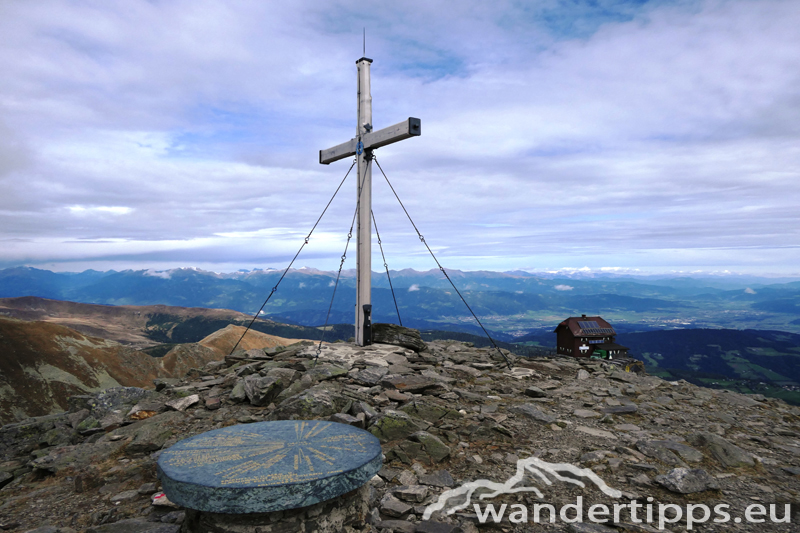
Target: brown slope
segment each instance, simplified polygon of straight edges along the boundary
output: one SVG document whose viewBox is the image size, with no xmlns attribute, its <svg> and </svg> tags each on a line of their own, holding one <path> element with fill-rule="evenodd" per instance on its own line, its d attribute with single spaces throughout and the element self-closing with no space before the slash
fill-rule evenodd
<svg viewBox="0 0 800 533">
<path fill-rule="evenodd" d="M 208 362 L 224 359 L 246 328 L 230 325 L 198 342 L 178 345 L 160 359 L 113 341 L 87 335 L 59 324 L 39 321 L 24 321 L 0 316 L 0 423 L 7 423 L 32 416 L 38 416 L 66 410 L 69 396 L 94 392 L 117 386 L 153 387 L 153 379 L 161 377 L 182 377 L 190 368 L 203 368 Z M 298 341 L 269 335 L 250 330 L 239 345 L 243 349 L 257 349 L 291 344 Z"/>
<path fill-rule="evenodd" d="M 198 344 L 214 349 L 222 355 L 226 355 L 230 353 L 234 346 L 238 343 L 237 349 L 241 349 L 245 350 L 269 348 L 279 346 L 286 346 L 298 342 L 305 339 L 289 339 L 277 336 L 267 334 L 253 330 L 247 330 L 243 326 L 229 325 L 228 326 L 202 339 Z"/>
<path fill-rule="evenodd" d="M 164 371 L 175 377 L 183 377 L 190 368 L 201 368 L 210 361 L 221 360 L 229 354 L 238 341 L 243 338 L 236 348 L 246 350 L 268 348 L 278 346 L 286 346 L 297 342 L 301 339 L 288 339 L 250 330 L 242 337 L 247 329 L 241 326 L 230 325 L 206 337 L 197 343 L 191 343 L 178 345 L 165 355 L 161 362 Z"/>
<path fill-rule="evenodd" d="M 154 315 L 167 316 L 175 322 L 197 317 L 216 319 L 244 321 L 250 319 L 248 315 L 236 311 L 221 309 L 189 308 L 161 305 L 139 306 L 117 306 L 80 303 L 47 299 L 36 297 L 18 297 L 16 298 L 0 298 L 0 315 L 29 321 L 33 320 L 53 323 L 63 325 L 89 335 L 96 336 L 139 347 L 153 346 L 159 343 L 147 337 L 148 323 Z"/>
<path fill-rule="evenodd" d="M 97 391 L 114 386 L 152 387 L 152 379 L 165 374 L 160 362 L 141 352 L 112 341 L 86 335 L 61 325 L 38 321 L 30 322 L 0 317 L 0 421 L 5 423 L 30 416 L 37 416 L 65 410 L 68 396 Z"/>
</svg>

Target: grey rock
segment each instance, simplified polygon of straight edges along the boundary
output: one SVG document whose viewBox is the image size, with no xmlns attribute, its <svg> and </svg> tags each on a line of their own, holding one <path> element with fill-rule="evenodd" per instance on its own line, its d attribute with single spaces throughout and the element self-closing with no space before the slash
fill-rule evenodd
<svg viewBox="0 0 800 533">
<path fill-rule="evenodd" d="M 119 434 L 132 435 L 133 439 L 129 442 L 125 448 L 126 454 L 132 455 L 152 452 L 161 449 L 166 442 L 174 434 L 174 427 L 176 423 L 185 419 L 186 415 L 178 411 L 170 411 L 133 424 L 116 432 Z"/>
<path fill-rule="evenodd" d="M 701 432 L 690 437 L 689 440 L 693 445 L 707 448 L 715 459 L 721 463 L 724 467 L 735 467 L 754 466 L 755 462 L 752 455 L 718 435 L 706 432 Z"/>
<path fill-rule="evenodd" d="M 101 429 L 105 432 L 113 431 L 121 426 L 126 422 L 125 417 L 122 411 L 117 410 L 106 413 L 99 421 L 99 425 Z"/>
<path fill-rule="evenodd" d="M 336 387 L 335 384 L 321 383 L 301 393 L 281 402 L 275 410 L 271 412 L 268 418 L 272 420 L 313 419 L 323 419 L 340 412 L 347 405 L 347 399 L 340 394 L 340 387 Z"/>
<path fill-rule="evenodd" d="M 428 389 L 437 387 L 441 388 L 440 382 L 433 378 L 416 375 L 411 375 L 407 376 L 388 376 L 382 379 L 380 383 L 383 388 L 396 389 L 405 392 L 418 393 Z"/>
<path fill-rule="evenodd" d="M 444 384 L 452 384 L 458 381 L 457 379 L 436 371 L 427 369 L 428 370 L 423 370 L 420 374 L 425 377 L 428 377 L 436 380 Z M 389 369 L 394 373 L 397 367 L 393 366 Z M 447 367 L 447 371 L 448 370 L 455 367 Z M 409 372 L 405 373 L 410 373 L 414 371 Z"/>
<path fill-rule="evenodd" d="M 413 417 L 421 419 L 431 423 L 435 423 L 445 418 L 456 419 L 460 419 L 461 415 L 455 411 L 449 409 L 443 405 L 425 400 L 423 401 L 416 401 L 410 402 L 399 409 Z"/>
<path fill-rule="evenodd" d="M 418 484 L 418 478 L 415 472 L 410 470 L 404 470 L 397 475 L 397 481 L 402 485 L 414 485 Z"/>
<path fill-rule="evenodd" d="M 380 502 L 380 510 L 383 514 L 394 517 L 401 517 L 408 514 L 412 509 L 413 507 L 400 500 L 390 493 L 386 493 Z"/>
<path fill-rule="evenodd" d="M 381 380 L 388 372 L 388 368 L 384 367 L 369 367 L 365 369 L 357 372 L 352 377 L 356 382 L 366 386 L 373 386 L 379 384 Z"/>
<path fill-rule="evenodd" d="M 281 392 L 278 395 L 275 399 L 275 403 L 281 403 L 290 398 L 298 395 L 315 385 L 314 380 L 309 376 L 303 373 L 300 378 L 296 380 L 287 387 Z"/>
<path fill-rule="evenodd" d="M 413 397 L 410 395 L 397 390 L 389 389 L 384 391 L 383 395 L 390 400 L 396 402 L 405 403 Z"/>
<path fill-rule="evenodd" d="M 483 372 L 470 366 L 462 365 L 458 364 L 447 367 L 447 372 L 452 372 L 465 374 L 471 377 L 479 377 L 483 375 Z"/>
<path fill-rule="evenodd" d="M 114 503 L 132 500 L 138 498 L 140 495 L 137 490 L 128 490 L 114 495 L 108 500 L 113 503 Z"/>
<path fill-rule="evenodd" d="M 245 351 L 245 357 L 252 359 L 264 359 L 266 355 L 265 349 L 250 349 Z"/>
<path fill-rule="evenodd" d="M 449 471 L 445 470 L 440 470 L 432 473 L 419 476 L 419 483 L 425 485 L 437 487 L 452 487 L 455 485 L 455 481 Z"/>
<path fill-rule="evenodd" d="M 364 427 L 364 420 L 345 413 L 335 413 L 329 417 L 329 421 L 335 422 L 362 428 Z"/>
<path fill-rule="evenodd" d="M 424 422 L 414 419 L 404 412 L 392 410 L 388 410 L 370 427 L 369 431 L 379 439 L 383 443 L 399 439 L 405 438 L 414 433 L 427 428 Z"/>
<path fill-rule="evenodd" d="M 449 455 L 451 451 L 451 448 L 443 443 L 438 437 L 424 431 L 420 431 L 411 435 L 410 439 L 415 442 L 419 442 L 423 447 L 425 451 L 431 458 L 435 462 L 439 462 Z"/>
<path fill-rule="evenodd" d="M 14 479 L 14 475 L 12 473 L 8 472 L 0 472 L 0 488 L 1 488 L 7 485 Z"/>
<path fill-rule="evenodd" d="M 403 501 L 414 503 L 420 503 L 424 501 L 428 494 L 428 488 L 421 485 L 413 485 L 411 486 L 400 486 L 392 489 L 393 494 Z"/>
<path fill-rule="evenodd" d="M 157 491 L 157 487 L 156 483 L 152 482 L 142 483 L 137 492 L 142 495 L 148 495 L 153 494 Z"/>
<path fill-rule="evenodd" d="M 473 402 L 479 403 L 483 403 L 485 400 L 484 396 L 462 389 L 458 388 L 454 388 L 452 392 L 456 393 L 460 397 L 466 400 Z"/>
<path fill-rule="evenodd" d="M 674 466 L 686 466 L 684 462 L 680 459 L 669 449 L 656 441 L 646 441 L 642 440 L 635 443 L 637 449 L 646 456 L 653 458 L 667 465 Z"/>
<path fill-rule="evenodd" d="M 395 480 L 400 473 L 399 471 L 385 466 L 376 474 L 380 477 L 387 482 L 391 482 Z"/>
<path fill-rule="evenodd" d="M 83 404 L 91 410 L 91 414 L 95 419 L 100 420 L 109 413 L 113 411 L 118 411 L 126 413 L 137 403 L 150 397 L 155 394 L 154 391 L 143 389 L 136 387 L 114 387 L 105 390 L 92 396 Z"/>
<path fill-rule="evenodd" d="M 127 417 L 136 419 L 147 418 L 147 416 L 137 417 L 137 413 L 146 412 L 153 413 L 148 416 L 162 412 L 166 410 L 165 404 L 168 398 L 164 395 L 160 394 L 154 394 L 149 397 L 136 403 L 127 413 Z"/>
<path fill-rule="evenodd" d="M 90 411 L 84 408 L 79 410 L 75 412 L 68 413 L 66 416 L 68 421 L 73 429 L 77 428 L 78 424 L 90 415 Z"/>
<path fill-rule="evenodd" d="M 173 386 L 181 381 L 175 378 L 157 378 L 152 381 L 155 386 L 155 390 L 158 392 L 162 391 L 167 388 Z"/>
<path fill-rule="evenodd" d="M 585 380 L 589 378 L 590 376 L 589 372 L 584 369 L 579 369 L 577 373 L 576 378 L 578 380 Z"/>
<path fill-rule="evenodd" d="M 324 381 L 347 375 L 348 369 L 344 367 L 337 365 L 327 363 L 323 364 L 318 364 L 306 372 L 306 375 L 315 381 Z"/>
<path fill-rule="evenodd" d="M 379 323 L 372 324 L 372 339 L 374 343 L 395 345 L 404 347 L 419 352 L 424 351 L 427 347 L 421 338 L 419 330 L 404 327 L 393 324 Z"/>
<path fill-rule="evenodd" d="M 284 388 L 288 387 L 293 382 L 300 377 L 300 373 L 294 369 L 278 367 L 269 369 L 266 373 L 266 377 L 276 377 L 281 379 L 283 384 Z"/>
<path fill-rule="evenodd" d="M 755 399 L 753 395 L 745 395 L 733 392 L 728 392 L 726 391 L 718 395 L 718 399 L 722 400 L 734 405 L 744 407 L 753 407 L 762 406 L 763 404 Z"/>
<path fill-rule="evenodd" d="M 185 397 L 176 399 L 166 402 L 165 406 L 172 410 L 179 411 L 184 411 L 190 407 L 200 403 L 201 400 L 199 395 L 195 394 Z"/>
<path fill-rule="evenodd" d="M 70 427 L 57 427 L 48 431 L 42 435 L 39 441 L 40 445 L 53 446 L 61 446 L 75 443 L 78 439 L 78 435 L 76 431 Z"/>
<path fill-rule="evenodd" d="M 547 393 L 539 387 L 531 386 L 525 390 L 524 394 L 529 397 L 534 398 L 543 398 L 547 397 Z"/>
<path fill-rule="evenodd" d="M 628 414 L 637 413 L 639 409 L 636 405 L 628 404 L 629 405 L 611 406 L 602 408 L 601 411 L 606 414 Z"/>
<path fill-rule="evenodd" d="M 515 413 L 522 415 L 527 418 L 542 423 L 547 424 L 555 422 L 556 418 L 543 412 L 535 406 L 531 404 L 523 404 L 510 409 Z"/>
<path fill-rule="evenodd" d="M 655 478 L 655 482 L 663 486 L 670 491 L 684 494 L 688 494 L 719 489 L 719 486 L 715 479 L 702 469 L 689 469 L 680 467 L 673 469 L 665 475 L 660 475 Z"/>
<path fill-rule="evenodd" d="M 262 362 L 253 362 L 238 367 L 235 371 L 235 375 L 238 377 L 244 377 L 255 374 L 262 366 Z"/>
<path fill-rule="evenodd" d="M 45 526 L 39 527 L 35 529 L 26 531 L 26 533 L 59 533 L 59 528 L 52 526 L 47 525 L 49 526 Z"/>
<path fill-rule="evenodd" d="M 418 461 L 427 461 L 427 457 L 421 443 L 404 440 L 389 450 L 386 455 L 387 460 L 390 461 L 397 459 L 404 463 L 409 464 Z"/>
<path fill-rule="evenodd" d="M 599 463 L 605 459 L 609 452 L 602 450 L 595 450 L 597 451 L 588 452 L 582 455 L 579 460 L 582 463 Z"/>
<path fill-rule="evenodd" d="M 357 416 L 360 414 L 364 414 L 367 425 L 371 424 L 373 420 L 377 418 L 378 414 L 372 406 L 367 403 L 362 401 L 358 401 L 353 403 L 351 407 L 350 412 L 352 415 Z"/>
<path fill-rule="evenodd" d="M 660 440 L 656 441 L 651 441 L 652 445 L 660 446 L 677 453 L 684 461 L 691 462 L 702 462 L 704 455 L 698 450 L 688 445 L 666 440 Z"/>
<path fill-rule="evenodd" d="M 244 402 L 247 398 L 245 387 L 243 379 L 239 379 L 235 384 L 229 395 L 230 400 L 237 403 Z"/>
<path fill-rule="evenodd" d="M 28 464 L 36 470 L 42 470 L 47 472 L 56 473 L 67 468 L 82 470 L 94 463 L 100 462 L 121 449 L 124 444 L 120 442 L 104 442 L 61 447 L 50 450 L 48 454 L 33 460 Z"/>
<path fill-rule="evenodd" d="M 626 372 L 614 371 L 608 376 L 610 380 L 611 379 L 628 383 L 637 383 L 638 379 L 635 373 L 630 372 Z"/>
<path fill-rule="evenodd" d="M 272 402 L 283 389 L 283 380 L 277 376 L 271 376 L 261 377 L 257 375 L 250 375 L 244 378 L 244 388 L 246 396 L 251 405 L 258 406 L 267 406 Z"/>
</svg>

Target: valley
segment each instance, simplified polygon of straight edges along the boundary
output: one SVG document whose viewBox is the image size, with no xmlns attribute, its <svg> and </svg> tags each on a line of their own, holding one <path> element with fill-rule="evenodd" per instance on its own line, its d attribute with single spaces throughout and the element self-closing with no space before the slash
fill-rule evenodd
<svg viewBox="0 0 800 533">
<path fill-rule="evenodd" d="M 800 281 L 733 277 L 723 278 L 542 277 L 523 272 L 447 272 L 498 345 L 525 357 L 551 353 L 555 344 L 554 327 L 564 318 L 586 313 L 603 316 L 617 330 L 619 343 L 631 348 L 631 355 L 645 361 L 649 372 L 666 378 L 784 398 L 792 404 L 800 401 Z M 194 343 L 228 326 L 246 327 L 282 273 L 274 269 L 222 274 L 187 268 L 161 272 L 146 271 L 58 273 L 30 268 L 0 269 L 0 316 L 61 325 L 88 335 L 120 343 L 151 357 L 162 357 L 181 344 Z M 284 338 L 320 340 L 324 332 L 326 342 L 348 340 L 353 334 L 354 272 L 344 270 L 329 317 L 327 311 L 336 274 L 312 269 L 290 270 L 252 328 L 256 331 Z M 426 341 L 452 338 L 488 347 L 490 342 L 439 271 L 391 271 L 394 297 L 384 274 L 373 273 L 373 321 L 398 323 L 395 297 L 403 325 L 421 330 Z"/>
</svg>

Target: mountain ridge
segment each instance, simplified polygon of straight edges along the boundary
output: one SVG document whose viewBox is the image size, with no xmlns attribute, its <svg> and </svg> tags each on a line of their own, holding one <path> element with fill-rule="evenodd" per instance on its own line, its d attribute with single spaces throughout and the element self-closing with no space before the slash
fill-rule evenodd
<svg viewBox="0 0 800 533">
<path fill-rule="evenodd" d="M 615 278 L 581 279 L 551 278 L 486 271 L 464 272 L 448 271 L 459 290 L 491 333 L 519 336 L 547 328 L 566 317 L 584 314 L 598 314 L 616 324 L 637 325 L 642 330 L 682 327 L 724 327 L 736 329 L 773 329 L 800 333 L 800 283 L 777 283 L 769 285 L 739 284 L 738 288 L 713 281 L 680 279 L 666 280 Z M 118 305 L 164 305 L 226 309 L 252 315 L 272 293 L 263 315 L 279 317 L 302 326 L 321 326 L 330 306 L 332 314 L 331 322 L 351 322 L 355 292 L 353 278 L 347 275 L 340 279 L 335 299 L 331 302 L 336 274 L 313 269 L 290 269 L 273 294 L 283 271 L 269 270 L 221 274 L 195 269 L 177 269 L 167 272 L 137 271 L 66 274 L 28 268 L 0 269 L 0 297 L 34 296 L 88 303 Z M 396 321 L 395 299 L 403 321 L 434 324 L 435 329 L 457 330 L 476 323 L 440 271 L 419 272 L 405 269 L 392 272 L 392 292 L 385 274 L 373 273 L 373 320 L 383 322 Z"/>
</svg>

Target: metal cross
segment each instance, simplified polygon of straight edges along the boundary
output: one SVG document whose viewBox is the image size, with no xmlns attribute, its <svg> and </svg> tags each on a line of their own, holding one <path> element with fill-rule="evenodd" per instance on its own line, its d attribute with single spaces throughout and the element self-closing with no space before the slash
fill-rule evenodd
<svg viewBox="0 0 800 533">
<path fill-rule="evenodd" d="M 371 59 L 363 57 L 356 61 L 358 85 L 357 128 L 355 138 L 326 150 L 320 150 L 319 162 L 326 165 L 338 160 L 353 156 L 358 157 L 358 171 L 357 194 L 358 201 L 357 260 L 357 293 L 355 327 L 355 339 L 357 344 L 362 346 L 371 344 L 371 218 L 372 190 L 371 175 L 372 153 L 374 149 L 421 134 L 421 121 L 417 118 L 411 118 L 399 123 L 377 131 L 372 130 L 372 100 L 370 90 L 370 71 Z"/>
</svg>

